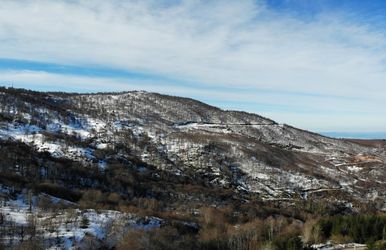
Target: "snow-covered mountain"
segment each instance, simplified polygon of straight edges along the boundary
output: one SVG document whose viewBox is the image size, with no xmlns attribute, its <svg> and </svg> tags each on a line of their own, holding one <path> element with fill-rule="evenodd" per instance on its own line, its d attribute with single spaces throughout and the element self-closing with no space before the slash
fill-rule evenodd
<svg viewBox="0 0 386 250">
<path fill-rule="evenodd" d="M 190 99 L 138 91 L 118 93 L 79 94 L 34 92 L 20 89 L 0 88 L 0 155 L 3 160 L 0 164 L 3 195 L 10 201 L 32 190 L 34 199 L 46 195 L 72 204 L 79 209 L 78 205 L 88 208 L 87 199 L 95 200 L 95 192 L 117 194 L 115 199 L 107 197 L 103 204 L 106 209 L 121 202 L 125 205 L 140 197 L 167 203 L 174 199 L 188 203 L 192 209 L 203 203 L 220 205 L 231 198 L 243 202 L 254 199 L 265 204 L 275 203 L 279 206 L 295 206 L 310 201 L 325 201 L 335 208 L 358 211 L 365 205 L 378 210 L 386 209 L 385 163 L 386 159 L 385 143 L 381 141 L 356 141 L 330 138 L 275 122 L 255 114 L 233 111 L 227 111 Z M 9 190 L 21 191 L 15 196 L 9 195 Z M 171 209 L 174 205 L 165 205 L 166 210 Z M 191 191 L 195 186 L 203 190 Z M 5 203 L 4 209 L 9 209 L 9 204 Z M 113 212 L 105 212 L 106 216 Z"/>
</svg>

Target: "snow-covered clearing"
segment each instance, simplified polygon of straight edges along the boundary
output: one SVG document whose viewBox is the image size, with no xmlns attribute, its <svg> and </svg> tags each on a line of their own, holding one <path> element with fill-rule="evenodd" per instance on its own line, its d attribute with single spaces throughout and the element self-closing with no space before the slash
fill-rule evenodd
<svg viewBox="0 0 386 250">
<path fill-rule="evenodd" d="M 45 211 L 33 205 L 31 206 L 26 202 L 27 198 L 27 194 L 18 194 L 16 199 L 4 201 L 2 206 L 0 206 L 0 213 L 4 216 L 4 220 L 11 226 L 16 227 L 25 227 L 34 223 L 37 229 L 38 234 L 42 237 L 51 249 L 75 249 L 76 245 L 80 244 L 86 235 L 90 235 L 100 240 L 106 240 L 110 233 L 116 236 L 123 235 L 128 229 L 137 229 L 148 230 L 160 227 L 162 220 L 155 217 L 139 217 L 133 214 L 109 210 L 99 210 L 89 209 L 85 210 L 75 209 L 66 209 L 58 211 Z M 52 196 L 49 196 L 53 202 L 68 202 Z M 6 187 L 2 187 L 0 192 L 4 193 L 8 192 Z M 33 204 L 39 197 L 34 196 L 31 200 Z M 14 235 L 13 240 L 20 240 L 19 235 Z M 2 238 L 1 241 L 9 241 L 11 238 Z"/>
</svg>

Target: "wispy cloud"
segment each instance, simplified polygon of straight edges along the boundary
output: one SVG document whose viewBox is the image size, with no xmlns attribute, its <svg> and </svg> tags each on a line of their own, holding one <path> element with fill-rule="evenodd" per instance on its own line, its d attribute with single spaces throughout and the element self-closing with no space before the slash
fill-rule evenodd
<svg viewBox="0 0 386 250">
<path fill-rule="evenodd" d="M 112 69 L 122 72 L 135 72 L 146 75 L 143 79 L 120 75 L 88 75 L 83 71 L 62 72 L 49 69 L 2 69 L 0 80 L 48 86 L 73 86 L 75 91 L 81 83 L 84 90 L 104 90 L 106 85 L 115 90 L 122 90 L 138 88 L 196 97 L 205 100 L 218 100 L 222 107 L 243 108 L 262 113 L 276 119 L 311 129 L 332 129 L 346 125 L 348 129 L 378 129 L 386 126 L 386 116 L 381 107 L 386 97 L 385 72 L 386 40 L 384 32 L 354 18 L 352 13 L 336 12 L 326 10 L 318 12 L 311 18 L 300 18 L 281 10 L 273 8 L 262 1 L 63 1 L 34 0 L 18 1 L 3 0 L 0 10 L 0 54 L 2 58 L 37 61 L 49 64 L 70 65 L 74 67 Z M 361 120 L 354 126 L 355 117 L 366 112 L 371 113 L 367 120 Z M 310 118 L 316 119 L 317 114 L 324 118 L 311 123 Z M 327 121 L 329 113 L 335 121 Z"/>
</svg>

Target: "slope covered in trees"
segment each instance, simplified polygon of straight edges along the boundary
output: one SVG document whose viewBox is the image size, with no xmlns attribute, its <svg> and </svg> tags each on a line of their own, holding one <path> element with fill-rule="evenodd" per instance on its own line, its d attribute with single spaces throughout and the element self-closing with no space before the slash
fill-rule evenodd
<svg viewBox="0 0 386 250">
<path fill-rule="evenodd" d="M 386 158 L 384 145 L 333 139 L 284 125 L 258 115 L 243 112 L 225 111 L 191 99 L 140 92 L 84 94 L 46 93 L 10 88 L 0 88 L 0 241 L 4 246 L 25 249 L 30 245 L 34 249 L 51 247 L 91 249 L 99 248 L 138 249 L 296 249 L 331 240 L 337 243 L 355 242 L 368 244 L 372 247 L 381 247 L 384 234 L 382 212 L 385 208 L 384 162 Z M 369 225 L 370 235 L 352 228 Z M 348 224 L 353 231 L 344 231 Z M 360 218 L 355 214 L 369 214 Z"/>
</svg>

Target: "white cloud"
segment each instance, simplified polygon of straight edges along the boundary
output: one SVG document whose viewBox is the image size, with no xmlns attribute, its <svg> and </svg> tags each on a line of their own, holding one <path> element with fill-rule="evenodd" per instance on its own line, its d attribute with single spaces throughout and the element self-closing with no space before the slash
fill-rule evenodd
<svg viewBox="0 0 386 250">
<path fill-rule="evenodd" d="M 196 94 L 202 96 L 215 95 L 220 99 L 244 100 L 275 105 L 296 105 L 295 109 L 309 105 L 309 109 L 352 113 L 356 111 L 363 113 L 370 110 L 384 114 L 379 105 L 386 98 L 386 72 L 384 63 L 386 52 L 386 39 L 384 34 L 352 20 L 346 20 L 342 14 L 322 13 L 311 20 L 305 21 L 268 9 L 263 2 L 245 1 L 184 1 L 174 4 L 161 1 L 68 1 L 31 0 L 18 1 L 2 0 L 0 11 L 0 57 L 85 66 L 97 66 L 154 73 L 179 79 L 186 79 L 221 88 L 221 86 L 242 88 L 265 89 L 349 97 L 353 99 L 313 97 L 286 95 L 281 96 L 256 93 L 229 93 L 228 89 L 217 93 L 196 89 Z M 116 79 L 94 79 L 85 81 L 79 77 L 52 75 L 45 75 L 44 82 L 88 82 L 86 88 L 102 89 L 104 84 L 113 83 L 117 90 L 125 89 L 129 82 L 131 88 L 138 85 L 128 80 Z M 178 86 L 171 93 L 191 93 L 192 89 L 185 86 Z M 277 111 L 269 114 L 280 120 L 288 117 L 281 112 Z M 312 128 L 318 127 L 297 119 L 296 125 Z M 36 72 L 31 76 L 24 72 L 26 81 L 39 78 Z M 155 91 L 160 90 L 162 86 L 148 83 L 147 87 Z M 355 118 L 352 114 L 349 119 L 336 117 L 342 123 Z M 385 126 L 385 119 L 370 119 Z M 16 78 L 20 80 L 22 75 L 14 72 Z M 360 126 L 367 126 L 363 120 Z M 47 74 L 40 71 L 40 76 Z"/>
</svg>

